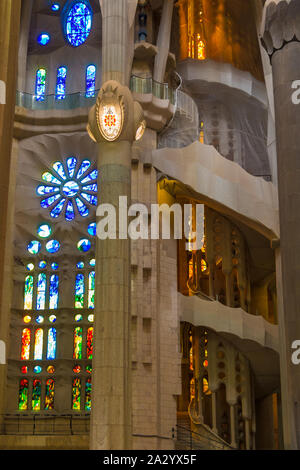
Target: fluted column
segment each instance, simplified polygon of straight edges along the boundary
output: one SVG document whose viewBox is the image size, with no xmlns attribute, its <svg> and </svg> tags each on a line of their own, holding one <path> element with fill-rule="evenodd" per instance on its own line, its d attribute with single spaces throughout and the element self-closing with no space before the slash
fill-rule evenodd
<svg viewBox="0 0 300 470">
<path fill-rule="evenodd" d="M 13 126 L 16 85 L 18 50 L 18 37 L 19 31 L 21 0 L 0 0 L 0 91 L 6 89 L 6 96 L 0 97 L 0 287 L 0 337 L 1 345 L 5 344 L 7 346 L 9 335 L 11 290 L 12 244 L 13 198 L 14 191 L 11 161 Z M 2 430 L 2 419 L 5 408 L 6 392 L 6 383 L 7 365 L 0 362 L 0 433 Z M 3 98 L 5 98 L 5 104 L 3 104 Z"/>
<path fill-rule="evenodd" d="M 278 185 L 280 216 L 280 230 L 281 234 L 280 249 L 276 251 L 277 270 L 278 312 L 280 339 L 281 385 L 284 437 L 285 449 L 291 449 L 300 448 L 300 365 L 294 365 L 291 361 L 292 351 L 291 346 L 294 340 L 300 340 L 300 265 L 299 261 L 300 245 L 300 156 L 300 101 L 296 99 L 299 94 L 300 67 L 300 2 L 296 0 L 267 0 L 265 5 L 262 29 L 262 36 L 263 44 L 271 59 L 273 75 L 277 148 Z"/>
</svg>

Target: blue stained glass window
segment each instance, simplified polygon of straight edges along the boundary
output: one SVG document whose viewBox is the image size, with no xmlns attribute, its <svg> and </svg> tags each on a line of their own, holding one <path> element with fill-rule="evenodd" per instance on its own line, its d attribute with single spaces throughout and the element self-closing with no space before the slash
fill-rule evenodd
<svg viewBox="0 0 300 470">
<path fill-rule="evenodd" d="M 57 195 L 51 196 L 47 198 L 43 199 L 42 199 L 40 203 L 42 208 L 47 208 L 49 207 L 56 201 L 61 197 L 58 193 Z"/>
<path fill-rule="evenodd" d="M 88 160 L 78 161 L 77 157 L 68 157 L 64 162 L 58 161 L 52 165 L 53 174 L 49 172 L 44 172 L 41 178 L 50 185 L 45 184 L 37 186 L 37 195 L 45 197 L 40 202 L 42 208 L 49 209 L 51 217 L 57 218 L 63 213 L 67 221 L 72 221 L 78 213 L 83 217 L 88 216 L 90 212 L 88 206 L 97 204 L 97 184 L 96 180 L 98 175 L 97 169 L 91 170 L 91 162 Z"/>
<path fill-rule="evenodd" d="M 91 165 L 91 162 L 88 160 L 83 160 L 78 171 L 77 175 L 77 179 L 80 179 L 87 170 Z"/>
<path fill-rule="evenodd" d="M 47 182 L 49 182 L 60 185 L 61 183 L 61 181 L 54 177 L 51 173 L 47 172 L 44 172 L 42 176 L 42 179 Z"/>
<path fill-rule="evenodd" d="M 78 269 L 83 269 L 84 267 L 84 262 L 80 261 L 82 262 L 78 262 L 76 266 L 77 266 Z"/>
<path fill-rule="evenodd" d="M 37 234 L 42 238 L 47 238 L 51 235 L 52 231 L 51 226 L 48 224 L 42 224 L 38 227 Z"/>
<path fill-rule="evenodd" d="M 54 270 L 57 270 L 59 266 L 57 262 L 56 264 L 55 262 L 51 264 L 51 268 Z"/>
<path fill-rule="evenodd" d="M 38 315 L 35 320 L 37 322 L 35 323 L 42 324 L 44 321 L 44 317 L 42 315 Z"/>
<path fill-rule="evenodd" d="M 37 194 L 40 195 L 45 195 L 53 193 L 57 193 L 59 190 L 59 188 L 58 187 L 54 187 L 42 185 L 39 185 L 37 189 Z"/>
<path fill-rule="evenodd" d="M 96 234 L 96 223 L 94 222 L 92 223 L 90 223 L 87 230 L 90 235 L 95 236 Z"/>
<path fill-rule="evenodd" d="M 55 360 L 56 356 L 56 328 L 50 328 L 48 331 L 48 335 L 47 354 L 47 360 Z"/>
<path fill-rule="evenodd" d="M 35 87 L 36 101 L 43 101 L 45 100 L 46 82 L 46 76 L 47 74 L 45 68 L 41 68 L 37 70 L 36 75 L 36 85 Z"/>
<path fill-rule="evenodd" d="M 78 192 L 80 188 L 79 187 L 78 183 L 74 181 L 69 181 L 62 187 L 62 191 L 65 196 L 70 197 L 75 196 Z"/>
<path fill-rule="evenodd" d="M 83 308 L 84 306 L 84 275 L 82 274 L 77 274 L 76 278 L 75 287 L 75 308 Z"/>
<path fill-rule="evenodd" d="M 56 99 L 60 100 L 64 99 L 66 95 L 65 90 L 66 92 L 66 84 L 67 68 L 63 66 L 57 69 L 57 73 L 56 92 Z"/>
<path fill-rule="evenodd" d="M 89 273 L 89 282 L 88 301 L 88 308 L 90 309 L 94 309 L 94 304 L 95 286 L 95 271 L 93 271 Z"/>
<path fill-rule="evenodd" d="M 86 252 L 90 250 L 91 246 L 91 242 L 87 239 L 82 239 L 78 242 L 77 246 L 78 250 L 84 252 Z"/>
<path fill-rule="evenodd" d="M 43 310 L 45 309 L 46 295 L 46 274 L 42 273 L 38 275 L 37 292 L 37 310 Z"/>
<path fill-rule="evenodd" d="M 97 170 L 93 170 L 88 176 L 84 178 L 81 182 L 83 184 L 94 180 L 97 179 L 98 173 L 98 171 Z"/>
<path fill-rule="evenodd" d="M 85 42 L 89 35 L 91 30 L 92 24 L 92 12 L 85 2 L 76 2 L 72 7 L 69 12 L 67 16 L 65 25 L 66 35 L 68 41 L 73 47 L 77 47 L 81 45 Z"/>
<path fill-rule="evenodd" d="M 91 204 L 93 205 L 97 205 L 97 197 L 83 192 L 81 192 L 81 197 L 83 198 Z"/>
<path fill-rule="evenodd" d="M 66 220 L 73 220 L 75 217 L 74 207 L 72 201 L 68 201 L 67 205 L 66 210 L 65 216 Z"/>
<path fill-rule="evenodd" d="M 89 263 L 91 265 L 89 266 L 95 267 L 96 264 L 95 259 L 91 259 Z"/>
<path fill-rule="evenodd" d="M 67 165 L 70 179 L 71 178 L 73 178 L 77 162 L 77 159 L 73 157 L 71 157 L 67 159 Z"/>
<path fill-rule="evenodd" d="M 54 207 L 50 213 L 50 215 L 54 218 L 60 217 L 59 216 L 63 210 L 63 209 L 66 199 L 61 199 L 58 204 Z"/>
<path fill-rule="evenodd" d="M 41 249 L 41 243 L 38 241 L 33 240 L 33 241 L 30 242 L 27 247 L 28 252 L 32 254 L 37 254 Z"/>
<path fill-rule="evenodd" d="M 86 97 L 88 98 L 93 97 L 95 96 L 95 92 L 96 72 L 96 66 L 94 65 L 89 65 L 86 69 Z"/>
<path fill-rule="evenodd" d="M 60 177 L 64 180 L 68 179 L 67 178 L 62 162 L 58 162 L 60 161 L 53 163 L 52 167 Z M 58 183 L 61 184 L 61 183 L 62 182 Z"/>
<path fill-rule="evenodd" d="M 45 269 L 47 265 L 47 262 L 43 260 L 44 261 L 40 261 L 38 266 L 39 266 L 40 269 Z"/>
<path fill-rule="evenodd" d="M 47 33 L 42 33 L 38 36 L 37 40 L 40 45 L 44 46 L 48 44 L 50 40 L 50 35 Z"/>
<path fill-rule="evenodd" d="M 81 216 L 84 217 L 88 216 L 89 212 L 89 211 L 85 204 L 78 198 L 76 198 L 76 202 L 78 210 Z"/>
<path fill-rule="evenodd" d="M 60 7 L 61 6 L 57 3 L 53 3 L 51 7 L 52 11 L 57 12 L 55 11 L 59 11 Z"/>
<path fill-rule="evenodd" d="M 47 242 L 46 246 L 46 250 L 50 253 L 55 253 L 59 251 L 60 247 L 60 243 L 56 240 L 51 240 Z"/>
<path fill-rule="evenodd" d="M 51 275 L 50 280 L 50 290 L 49 305 L 49 309 L 57 309 L 58 307 L 58 303 L 59 295 L 58 291 L 59 287 L 59 279 L 58 275 Z"/>
<path fill-rule="evenodd" d="M 40 366 L 35 366 L 33 370 L 34 372 L 34 373 L 38 374 L 42 372 L 42 367 Z"/>
</svg>

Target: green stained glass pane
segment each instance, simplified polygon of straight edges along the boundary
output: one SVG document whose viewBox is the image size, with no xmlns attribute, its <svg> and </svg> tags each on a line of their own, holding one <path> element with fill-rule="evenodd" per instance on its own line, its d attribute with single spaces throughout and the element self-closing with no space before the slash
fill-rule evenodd
<svg viewBox="0 0 300 470">
<path fill-rule="evenodd" d="M 82 359 L 82 328 L 80 327 L 76 327 L 74 331 L 74 342 L 73 359 L 78 359 L 78 360 Z"/>
<path fill-rule="evenodd" d="M 89 377 L 86 381 L 85 399 L 85 410 L 90 411 L 91 409 L 91 377 Z"/>
<path fill-rule="evenodd" d="M 80 410 L 81 392 L 81 382 L 79 378 L 75 378 L 73 381 L 72 386 L 72 409 L 75 410 Z"/>
<path fill-rule="evenodd" d="M 76 278 L 75 289 L 75 308 L 83 308 L 84 306 L 84 275 L 82 274 L 77 274 Z"/>
<path fill-rule="evenodd" d="M 94 307 L 94 303 L 95 285 L 95 271 L 93 271 L 89 273 L 89 284 L 88 303 L 88 308 L 93 309 Z"/>
<path fill-rule="evenodd" d="M 36 379 L 33 381 L 32 400 L 32 410 L 35 411 L 39 411 L 41 407 L 41 381 Z"/>
<path fill-rule="evenodd" d="M 45 403 L 45 410 L 50 410 L 54 409 L 54 380 L 52 379 L 48 379 L 46 383 Z"/>
<path fill-rule="evenodd" d="M 27 410 L 28 408 L 28 381 L 27 379 L 23 379 L 20 381 L 19 394 L 19 410 Z"/>
<path fill-rule="evenodd" d="M 31 310 L 33 305 L 33 276 L 27 276 L 25 279 L 24 299 L 24 309 L 27 310 Z"/>
</svg>

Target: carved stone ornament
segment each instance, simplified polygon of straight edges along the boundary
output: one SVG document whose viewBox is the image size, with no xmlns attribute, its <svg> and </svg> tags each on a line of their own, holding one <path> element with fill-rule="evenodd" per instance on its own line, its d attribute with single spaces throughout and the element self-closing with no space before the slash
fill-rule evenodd
<svg viewBox="0 0 300 470">
<path fill-rule="evenodd" d="M 261 30 L 261 37 L 263 45 L 270 56 L 275 52 L 280 49 L 286 44 L 293 41 L 300 41 L 300 0 L 267 0 L 264 7 Z"/>
<path fill-rule="evenodd" d="M 116 141 L 120 135 L 123 128 L 124 120 L 124 97 L 118 94 L 118 87 L 108 86 L 105 90 L 101 89 L 96 102 L 96 116 L 98 127 L 104 139 L 108 141 Z"/>
<path fill-rule="evenodd" d="M 104 83 L 98 95 L 96 103 L 91 109 L 89 113 L 89 121 L 87 127 L 87 131 L 91 139 L 96 142 L 112 142 L 125 140 L 130 141 L 138 140 L 143 135 L 145 128 L 145 124 L 143 111 L 139 103 L 134 101 L 130 89 L 112 80 Z"/>
</svg>

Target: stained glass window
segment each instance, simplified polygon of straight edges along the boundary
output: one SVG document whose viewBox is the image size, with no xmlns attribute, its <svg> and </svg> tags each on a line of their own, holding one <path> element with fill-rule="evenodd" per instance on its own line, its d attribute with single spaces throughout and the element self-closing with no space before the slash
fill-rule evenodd
<svg viewBox="0 0 300 470">
<path fill-rule="evenodd" d="M 91 242 L 87 239 L 82 239 L 78 242 L 77 246 L 78 250 L 82 252 L 86 252 L 90 250 L 91 246 Z"/>
<path fill-rule="evenodd" d="M 33 276 L 27 276 L 25 279 L 24 301 L 24 309 L 27 310 L 31 310 L 33 306 Z"/>
<path fill-rule="evenodd" d="M 87 331 L 87 359 L 91 360 L 92 359 L 93 351 L 93 327 L 89 327 Z"/>
<path fill-rule="evenodd" d="M 37 234 L 42 238 L 46 238 L 50 236 L 52 232 L 51 226 L 48 224 L 42 224 L 38 227 Z"/>
<path fill-rule="evenodd" d="M 95 91 L 96 71 L 96 66 L 94 65 L 89 65 L 86 69 L 86 96 L 87 98 L 94 97 L 95 95 Z"/>
<path fill-rule="evenodd" d="M 34 373 L 38 374 L 42 372 L 42 367 L 40 366 L 35 366 L 33 370 L 34 372 Z"/>
<path fill-rule="evenodd" d="M 75 378 L 72 383 L 72 409 L 75 410 L 80 410 L 81 392 L 81 382 L 79 378 Z"/>
<path fill-rule="evenodd" d="M 32 397 L 32 410 L 35 411 L 39 411 L 41 407 L 41 381 L 37 379 L 36 378 L 33 382 Z"/>
<path fill-rule="evenodd" d="M 45 250 L 52 254 L 58 252 L 60 249 L 60 243 L 56 240 L 49 240 L 46 244 L 45 248 L 47 249 Z"/>
<path fill-rule="evenodd" d="M 43 330 L 42 328 L 38 328 L 35 333 L 34 353 L 34 360 L 42 360 L 43 352 Z"/>
<path fill-rule="evenodd" d="M 85 42 L 89 35 L 91 30 L 92 24 L 92 10 L 88 7 L 86 2 L 76 2 L 70 10 L 67 16 L 65 26 L 67 39 L 72 46 L 75 47 L 79 46 Z"/>
<path fill-rule="evenodd" d="M 52 379 L 48 379 L 46 382 L 45 404 L 45 410 L 50 410 L 54 409 L 54 380 Z"/>
<path fill-rule="evenodd" d="M 57 73 L 56 92 L 56 99 L 61 100 L 65 98 L 66 94 L 66 86 L 67 68 L 63 66 L 57 69 Z"/>
<path fill-rule="evenodd" d="M 89 282 L 88 301 L 88 308 L 93 309 L 94 307 L 94 303 L 95 285 L 95 271 L 93 271 L 89 273 Z"/>
<path fill-rule="evenodd" d="M 85 410 L 90 411 L 91 409 L 91 377 L 88 377 L 86 381 L 85 396 Z"/>
<path fill-rule="evenodd" d="M 38 254 L 41 249 L 41 243 L 39 241 L 33 240 L 28 244 L 27 249 L 30 254 Z"/>
<path fill-rule="evenodd" d="M 46 76 L 47 74 L 45 68 L 41 68 L 37 70 L 36 75 L 36 85 L 35 87 L 36 101 L 43 101 L 45 100 L 46 82 Z"/>
<path fill-rule="evenodd" d="M 48 335 L 47 354 L 47 360 L 55 360 L 56 356 L 56 348 L 57 344 L 56 339 L 56 328 L 50 328 L 48 331 Z"/>
<path fill-rule="evenodd" d="M 48 44 L 50 40 L 50 35 L 47 33 L 42 33 L 38 36 L 37 40 L 40 45 L 44 46 Z"/>
<path fill-rule="evenodd" d="M 30 356 L 30 348 L 31 336 L 31 332 L 29 328 L 25 328 L 22 333 L 22 337 L 21 356 L 21 360 L 29 360 Z"/>
<path fill-rule="evenodd" d="M 87 217 L 90 212 L 88 206 L 97 204 L 97 182 L 98 170 L 89 170 L 91 163 L 89 160 L 84 160 L 79 164 L 78 158 L 70 157 L 64 162 L 55 162 L 52 166 L 52 173 L 46 171 L 42 175 L 42 180 L 47 183 L 38 186 L 36 192 L 41 197 L 40 204 L 42 208 L 50 210 L 50 217 L 57 218 L 63 213 L 66 220 L 71 222 L 75 217 L 77 212 L 83 217 Z M 78 171 L 75 170 L 79 166 Z"/>
<path fill-rule="evenodd" d="M 45 309 L 46 295 L 46 275 L 45 273 L 41 273 L 38 275 L 37 292 L 37 307 L 36 305 L 37 310 L 41 310 Z"/>
<path fill-rule="evenodd" d="M 49 305 L 49 309 L 57 309 L 58 307 L 58 302 L 59 296 L 58 292 L 59 284 L 59 279 L 58 275 L 54 274 L 50 276 L 50 290 Z"/>
<path fill-rule="evenodd" d="M 76 327 L 74 331 L 74 342 L 73 359 L 81 360 L 82 358 L 82 328 L 80 327 Z"/>
<path fill-rule="evenodd" d="M 84 306 L 84 275 L 82 274 L 78 274 L 76 275 L 75 290 L 75 308 L 83 308 Z"/>
<path fill-rule="evenodd" d="M 23 379 L 20 381 L 19 392 L 19 407 L 18 405 L 19 410 L 27 410 L 28 408 L 28 381 L 27 379 Z"/>
</svg>

